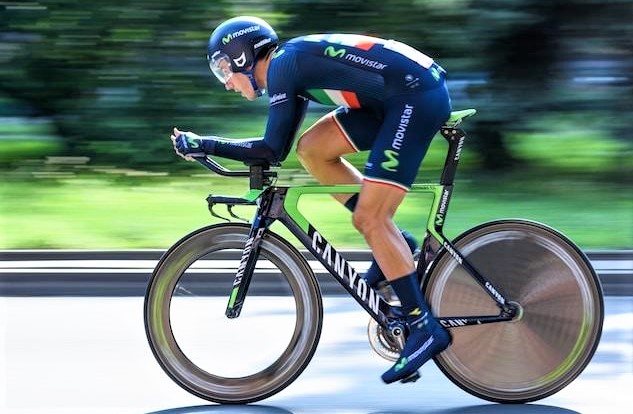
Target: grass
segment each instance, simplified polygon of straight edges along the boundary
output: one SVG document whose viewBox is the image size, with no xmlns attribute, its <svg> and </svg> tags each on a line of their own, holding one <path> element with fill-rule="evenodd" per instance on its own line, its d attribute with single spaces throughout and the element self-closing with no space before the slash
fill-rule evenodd
<svg viewBox="0 0 633 414">
<path fill-rule="evenodd" d="M 105 179 L 97 175 L 85 175 L 80 177 L 48 179 L 34 181 L 4 180 L 0 185 L 0 229 L 0 248 L 56 248 L 81 249 L 166 248 L 190 231 L 208 224 L 221 222 L 208 214 L 205 198 L 210 192 L 217 194 L 243 195 L 247 189 L 243 181 L 201 177 L 157 177 Z M 446 235 L 454 236 L 480 222 L 503 217 L 522 217 L 543 222 L 561 230 L 584 248 L 631 248 L 633 244 L 633 199 L 620 187 L 570 181 L 553 181 L 536 185 L 526 182 L 499 181 L 490 176 L 476 181 L 458 180 L 446 226 Z M 310 196 L 299 205 L 307 218 L 337 247 L 365 247 L 364 242 L 351 226 L 349 213 L 326 196 Z M 420 234 L 424 227 L 425 219 L 422 213 L 431 201 L 427 196 L 411 195 L 406 200 L 396 218 L 400 225 Z M 243 207 L 234 210 L 243 217 L 251 218 L 253 208 Z M 273 229 L 287 235 L 276 223 Z"/>
</svg>

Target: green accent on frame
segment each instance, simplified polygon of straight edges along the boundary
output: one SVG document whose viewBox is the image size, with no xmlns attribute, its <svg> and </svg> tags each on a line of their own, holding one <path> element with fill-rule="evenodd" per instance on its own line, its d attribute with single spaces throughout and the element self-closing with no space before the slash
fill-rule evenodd
<svg viewBox="0 0 633 414">
<path fill-rule="evenodd" d="M 455 111 L 451 112 L 449 119 L 445 122 L 446 125 L 452 127 L 457 125 L 464 119 L 471 116 L 475 115 L 477 111 L 474 109 L 467 109 L 465 110 Z"/>
<path fill-rule="evenodd" d="M 234 287 L 231 293 L 228 305 L 228 308 L 231 309 L 233 308 L 235 303 L 237 294 L 239 289 L 239 286 L 235 286 L 237 287 Z"/>
<path fill-rule="evenodd" d="M 284 203 L 285 210 L 288 214 L 299 226 L 303 230 L 307 233 L 310 223 L 299 210 L 298 205 L 299 199 L 302 195 L 311 194 L 351 194 L 358 193 L 361 189 L 361 184 L 347 184 L 343 185 L 310 185 L 291 187 L 288 189 Z M 410 188 L 410 193 L 429 193 L 433 194 L 433 201 L 431 209 L 429 213 L 427 224 L 427 230 L 441 243 L 445 240 L 435 230 L 435 220 L 444 186 L 437 184 L 415 184 Z"/>
<path fill-rule="evenodd" d="M 429 212 L 427 224 L 427 231 L 441 244 L 443 244 L 444 238 L 436 232 L 435 227 L 435 221 L 437 213 L 439 209 L 440 202 L 444 187 L 439 184 L 425 184 L 415 185 L 415 183 L 412 187 L 410 192 L 415 193 L 433 193 L 433 200 L 431 208 Z"/>
<path fill-rule="evenodd" d="M 361 184 L 346 184 L 344 185 L 310 185 L 293 187 L 289 188 L 284 201 L 284 206 L 288 214 L 299 226 L 303 231 L 308 232 L 309 222 L 301 213 L 298 208 L 299 198 L 305 194 L 353 194 L 359 192 L 361 188 Z"/>
<path fill-rule="evenodd" d="M 264 190 L 252 189 L 251 188 L 243 197 L 244 199 L 250 202 L 252 202 L 254 201 L 262 194 Z"/>
</svg>

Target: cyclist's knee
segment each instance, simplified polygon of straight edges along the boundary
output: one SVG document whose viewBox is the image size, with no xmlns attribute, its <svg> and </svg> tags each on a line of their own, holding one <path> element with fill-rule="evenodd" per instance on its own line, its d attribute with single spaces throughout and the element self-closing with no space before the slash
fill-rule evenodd
<svg viewBox="0 0 633 414">
<path fill-rule="evenodd" d="M 376 211 L 370 208 L 364 208 L 361 206 L 357 206 L 352 215 L 352 221 L 354 226 L 361 234 L 366 235 L 370 234 L 373 232 L 384 228 L 388 220 L 388 217 L 384 217 Z"/>
<path fill-rule="evenodd" d="M 317 156 L 318 156 L 318 137 L 313 133 L 308 131 L 302 135 L 298 141 L 296 150 L 297 156 L 302 162 L 309 161 Z"/>
</svg>

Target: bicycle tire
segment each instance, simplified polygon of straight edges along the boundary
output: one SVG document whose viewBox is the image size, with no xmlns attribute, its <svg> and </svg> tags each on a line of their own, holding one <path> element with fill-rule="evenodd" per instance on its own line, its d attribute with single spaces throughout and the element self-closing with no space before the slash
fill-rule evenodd
<svg viewBox="0 0 633 414">
<path fill-rule="evenodd" d="M 507 299 L 520 305 L 520 314 L 513 321 L 454 328 L 452 346 L 435 358 L 436 364 L 451 381 L 470 394 L 489 401 L 504 403 L 522 403 L 539 400 L 557 392 L 574 380 L 590 362 L 600 340 L 604 315 L 603 297 L 599 280 L 589 261 L 579 248 L 559 232 L 542 224 L 530 221 L 509 219 L 486 223 L 465 232 L 456 238 L 454 245 Z M 422 288 L 436 316 L 497 315 L 499 309 L 482 287 L 443 249 L 422 283 Z"/>
<path fill-rule="evenodd" d="M 289 243 L 270 231 L 263 236 L 258 260 L 241 316 L 235 319 L 228 319 L 224 314 L 239 260 L 225 261 L 227 251 L 239 257 L 248 237 L 250 226 L 236 223 L 224 223 L 203 228 L 184 237 L 166 252 L 159 262 L 149 282 L 145 296 L 144 311 L 145 330 L 150 347 L 159 364 L 169 377 L 188 392 L 209 401 L 227 404 L 242 404 L 262 400 L 281 391 L 293 382 L 309 363 L 316 349 L 320 336 L 323 316 L 322 297 L 315 277 L 305 258 Z M 260 322 L 271 318 L 270 312 L 279 312 L 284 319 L 289 321 L 286 344 L 276 326 L 263 332 Z M 270 365 L 266 359 L 263 366 L 257 368 L 243 360 L 248 356 L 256 358 L 269 351 L 262 334 L 281 350 L 272 356 Z M 212 268 L 203 261 L 222 258 L 218 263 L 230 267 L 229 271 L 218 273 L 216 265 Z M 187 348 L 183 343 L 183 333 L 188 333 L 193 340 L 192 345 Z M 226 325 L 235 336 L 226 337 L 218 331 Z M 208 323 L 197 323 L 191 320 L 198 317 L 211 319 Z M 222 293 L 220 297 L 210 289 L 219 284 Z M 236 366 L 254 371 L 233 373 Z M 240 345 L 247 346 L 247 352 L 237 353 Z M 207 325 L 212 328 L 208 334 L 202 333 Z M 261 336 L 248 340 L 250 333 Z M 243 328 L 235 323 L 244 323 L 248 328 Z M 231 374 L 217 373 L 224 369 Z M 242 335 L 248 336 L 243 340 L 237 340 Z M 284 288 L 287 295 L 279 294 Z M 173 325 L 182 321 L 182 326 Z M 217 312 L 209 311 L 212 306 Z M 202 343 L 204 337 L 208 342 Z"/>
</svg>

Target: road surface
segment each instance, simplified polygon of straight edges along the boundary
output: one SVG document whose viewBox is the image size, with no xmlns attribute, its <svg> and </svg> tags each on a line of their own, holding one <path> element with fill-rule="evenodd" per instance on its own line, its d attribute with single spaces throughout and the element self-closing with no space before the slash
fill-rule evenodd
<svg viewBox="0 0 633 414">
<path fill-rule="evenodd" d="M 185 392 L 168 378 L 157 364 L 146 342 L 143 323 L 143 298 L 136 297 L 0 297 L 0 414 L 99 414 L 103 413 L 130 414 L 256 413 L 283 414 L 378 414 L 383 413 L 406 414 L 499 414 L 503 413 L 574 414 L 630 413 L 633 408 L 633 297 L 610 297 L 606 297 L 606 316 L 602 340 L 592 361 L 580 377 L 559 393 L 533 404 L 508 406 L 488 403 L 469 395 L 454 385 L 431 363 L 422 368 L 422 379 L 413 384 L 383 385 L 378 376 L 390 366 L 370 349 L 366 337 L 367 317 L 349 297 L 329 297 L 325 299 L 325 317 L 323 335 L 318 349 L 309 367 L 295 382 L 279 394 L 251 406 L 220 406 L 209 403 Z"/>
</svg>

